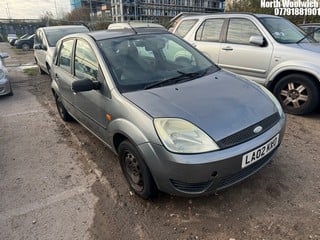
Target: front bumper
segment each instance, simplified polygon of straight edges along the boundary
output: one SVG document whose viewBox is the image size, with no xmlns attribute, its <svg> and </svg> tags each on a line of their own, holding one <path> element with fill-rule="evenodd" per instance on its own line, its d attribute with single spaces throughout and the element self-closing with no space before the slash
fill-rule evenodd
<svg viewBox="0 0 320 240">
<path fill-rule="evenodd" d="M 285 129 L 285 117 L 282 117 L 276 125 L 264 133 L 248 141 L 230 148 L 212 152 L 199 154 L 177 154 L 167 151 L 162 145 L 147 143 L 140 145 L 139 148 L 154 178 L 159 190 L 175 195 L 184 196 L 196 196 L 207 195 L 230 186 L 239 182 L 252 175 L 268 163 L 282 141 Z M 276 149 L 275 149 L 258 161 L 244 168 L 241 167 L 242 159 L 243 155 L 263 145 L 271 139 L 279 133 L 279 143 Z"/>
<path fill-rule="evenodd" d="M 6 78 L 2 78 L 4 79 L 0 79 L 0 96 L 11 94 L 12 92 L 10 81 Z"/>
</svg>

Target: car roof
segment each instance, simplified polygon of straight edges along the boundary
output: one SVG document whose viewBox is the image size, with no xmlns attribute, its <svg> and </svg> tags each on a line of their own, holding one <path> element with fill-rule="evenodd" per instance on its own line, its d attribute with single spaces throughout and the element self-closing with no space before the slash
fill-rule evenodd
<svg viewBox="0 0 320 240">
<path fill-rule="evenodd" d="M 272 15 L 264 14 L 256 14 L 244 12 L 223 12 L 225 13 L 218 12 L 220 13 L 203 14 L 199 14 L 191 15 L 183 17 L 181 18 L 184 19 L 205 19 L 209 17 L 224 16 L 222 17 L 241 16 L 252 16 L 258 18 L 270 17 L 273 18 L 280 18 L 282 17 Z"/>
<path fill-rule="evenodd" d="M 164 28 L 157 28 L 153 27 L 149 28 L 141 27 L 140 28 L 136 28 L 130 29 L 126 28 L 124 29 L 104 30 L 78 34 L 73 34 L 73 36 L 81 35 L 83 34 L 88 35 L 97 40 L 109 39 L 114 38 L 126 36 L 139 35 L 150 34 L 154 33 L 158 34 L 165 33 L 170 33 Z"/>
<path fill-rule="evenodd" d="M 132 21 L 134 22 L 129 22 L 113 23 L 108 26 L 108 30 L 115 29 L 124 29 L 141 28 L 165 28 L 165 27 L 159 24 L 154 23 L 140 22 Z"/>
<path fill-rule="evenodd" d="M 42 29 L 46 32 L 54 31 L 63 29 L 78 28 L 84 28 L 89 29 L 86 26 L 82 25 L 59 25 L 61 26 L 57 26 L 41 27 L 41 29 Z"/>
</svg>

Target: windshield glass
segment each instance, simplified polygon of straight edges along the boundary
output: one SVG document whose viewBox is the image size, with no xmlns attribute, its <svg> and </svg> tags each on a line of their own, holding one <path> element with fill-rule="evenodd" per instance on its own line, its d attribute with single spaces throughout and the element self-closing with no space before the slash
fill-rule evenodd
<svg viewBox="0 0 320 240">
<path fill-rule="evenodd" d="M 90 32 L 89 31 L 87 28 L 83 27 L 83 28 L 76 27 L 72 27 L 74 28 L 62 29 L 55 29 L 53 30 L 51 29 L 47 31 L 46 32 L 47 39 L 50 47 L 55 47 L 58 40 L 63 37 L 69 34 L 78 33 Z"/>
<path fill-rule="evenodd" d="M 300 41 L 302 43 L 306 43 L 315 42 L 313 38 L 310 36 L 305 38 L 306 34 L 306 33 L 289 21 L 283 18 L 264 17 L 259 19 L 262 23 L 271 34 L 277 42 L 287 44 L 296 43 Z"/>
<path fill-rule="evenodd" d="M 213 65 L 210 61 L 189 45 L 174 35 L 170 34 L 150 34 L 146 35 L 140 35 L 102 40 L 97 42 L 111 68 L 114 78 L 115 83 L 121 92 L 135 91 L 140 90 L 152 85 L 159 87 L 157 83 L 163 82 L 166 85 L 174 84 L 178 81 L 167 81 L 170 80 L 179 80 L 181 78 L 190 80 L 197 79 L 197 76 L 209 74 L 218 70 L 217 66 Z"/>
</svg>

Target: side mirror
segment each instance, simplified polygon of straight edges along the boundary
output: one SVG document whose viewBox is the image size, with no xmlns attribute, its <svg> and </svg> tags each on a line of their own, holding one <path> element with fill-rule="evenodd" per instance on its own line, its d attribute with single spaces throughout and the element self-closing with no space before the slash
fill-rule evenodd
<svg viewBox="0 0 320 240">
<path fill-rule="evenodd" d="M 100 89 L 100 82 L 93 80 L 87 79 L 83 79 L 81 80 L 77 80 L 72 83 L 72 88 L 71 86 L 72 91 L 77 92 L 82 92 L 87 91 L 96 90 Z"/>
<path fill-rule="evenodd" d="M 258 35 L 256 36 L 251 36 L 249 40 L 250 43 L 254 45 L 261 46 L 265 45 L 264 44 L 264 40 L 263 36 L 258 36 Z"/>
<path fill-rule="evenodd" d="M 0 59 L 4 59 L 9 57 L 7 53 L 0 53 Z"/>
<path fill-rule="evenodd" d="M 38 50 L 41 49 L 42 49 L 42 48 L 41 44 L 37 43 L 36 45 L 35 43 L 33 48 Z"/>
</svg>

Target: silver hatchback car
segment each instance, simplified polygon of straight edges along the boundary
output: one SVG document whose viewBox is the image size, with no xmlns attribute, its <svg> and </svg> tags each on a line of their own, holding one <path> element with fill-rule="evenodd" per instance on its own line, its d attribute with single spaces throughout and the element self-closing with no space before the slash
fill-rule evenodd
<svg viewBox="0 0 320 240">
<path fill-rule="evenodd" d="M 123 173 L 134 192 L 144 198 L 152 197 L 160 190 L 171 194 L 185 196 L 206 195 L 235 184 L 253 174 L 267 164 L 279 146 L 284 134 L 285 124 L 285 116 L 279 103 L 269 91 L 261 86 L 222 70 L 189 44 L 164 29 L 139 27 L 130 29 L 120 29 L 70 35 L 61 39 L 58 43 L 53 68 L 52 90 L 56 101 L 58 111 L 63 120 L 68 121 L 74 118 L 114 151 L 118 156 Z"/>
</svg>

